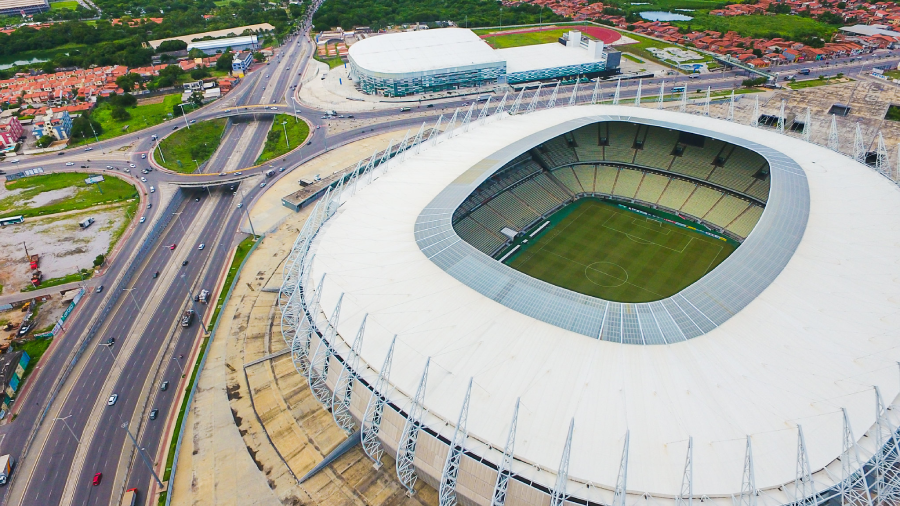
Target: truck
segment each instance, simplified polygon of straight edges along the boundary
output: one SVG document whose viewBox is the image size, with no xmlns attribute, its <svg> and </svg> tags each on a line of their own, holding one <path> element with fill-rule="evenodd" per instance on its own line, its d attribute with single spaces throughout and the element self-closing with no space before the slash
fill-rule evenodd
<svg viewBox="0 0 900 506">
<path fill-rule="evenodd" d="M 87 218 L 79 223 L 79 226 L 83 229 L 85 229 L 89 227 L 93 224 L 95 220 L 92 218 Z"/>
<path fill-rule="evenodd" d="M 137 503 L 137 488 L 132 488 L 125 491 L 120 504 L 122 506 L 135 506 Z"/>
<path fill-rule="evenodd" d="M 0 457 L 0 486 L 6 485 L 8 481 L 16 462 L 14 458 L 8 454 Z"/>
<path fill-rule="evenodd" d="M 186 309 L 182 315 L 181 324 L 182 327 L 189 327 L 192 322 L 194 315 L 194 311 L 190 309 Z"/>
<path fill-rule="evenodd" d="M 39 265 L 39 255 L 37 254 L 33 254 L 35 255 L 30 255 L 29 259 L 30 261 L 30 268 L 33 270 L 37 269 Z"/>
<path fill-rule="evenodd" d="M 208 290 L 204 289 L 200 291 L 199 297 L 199 301 L 204 303 L 208 303 L 208 300 L 210 292 Z"/>
<path fill-rule="evenodd" d="M 809 68 L 803 68 L 799 70 L 798 73 L 804 75 L 809 75 L 811 71 L 811 69 Z"/>
</svg>

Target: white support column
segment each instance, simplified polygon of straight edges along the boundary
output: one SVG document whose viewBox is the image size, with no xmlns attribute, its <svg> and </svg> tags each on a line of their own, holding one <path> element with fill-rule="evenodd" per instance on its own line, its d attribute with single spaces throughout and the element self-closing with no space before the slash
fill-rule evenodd
<svg viewBox="0 0 900 506">
<path fill-rule="evenodd" d="M 779 133 L 784 134 L 785 128 L 785 100 L 781 100 L 779 115 L 777 119 L 777 129 Z"/>
<path fill-rule="evenodd" d="M 641 103 L 642 80 L 643 79 L 639 79 L 639 81 L 634 102 L 635 107 L 640 107 Z"/>
<path fill-rule="evenodd" d="M 795 506 L 814 506 L 816 502 L 816 492 L 815 485 L 812 478 L 807 449 L 803 432 L 802 426 L 798 424 L 798 439 L 797 454 L 796 473 L 794 495 Z"/>
<path fill-rule="evenodd" d="M 692 436 L 690 436 L 688 440 L 688 446 L 681 488 L 676 498 L 676 506 L 692 506 L 693 491 L 692 472 L 693 467 L 692 462 Z"/>
<path fill-rule="evenodd" d="M 514 102 L 513 106 L 510 108 L 509 113 L 511 115 L 515 115 L 520 110 L 522 100 L 525 90 L 524 86 Z"/>
<path fill-rule="evenodd" d="M 470 379 L 458 420 L 444 465 L 439 488 L 439 506 L 457 506 L 456 488 L 461 458 L 464 451 L 467 434 L 467 429 L 466 427 L 471 395 L 472 381 L 472 377 Z"/>
<path fill-rule="evenodd" d="M 355 427 L 350 410 L 350 404 L 354 385 L 359 367 L 359 355 L 363 341 L 367 314 L 365 314 L 348 355 L 343 362 L 341 370 L 337 379 L 332 397 L 332 411 L 334 422 L 349 435 L 354 432 Z"/>
<path fill-rule="evenodd" d="M 735 103 L 735 93 L 732 89 L 730 97 L 729 105 L 726 118 L 727 121 L 734 121 Z"/>
<path fill-rule="evenodd" d="M 888 156 L 888 152 L 884 140 L 882 132 L 879 131 L 876 150 L 876 157 L 875 168 L 883 175 L 890 177 L 890 166 Z"/>
<path fill-rule="evenodd" d="M 704 116 L 708 117 L 710 116 L 711 94 L 711 88 L 709 85 L 706 91 L 706 98 L 704 106 Z"/>
<path fill-rule="evenodd" d="M 405 158 L 407 149 L 409 146 L 409 137 L 411 130 L 407 130 L 406 134 L 398 147 L 397 153 L 394 159 L 398 159 L 398 162 L 402 162 Z M 390 167 L 391 163 L 387 166 Z M 388 170 L 386 168 L 385 172 Z"/>
<path fill-rule="evenodd" d="M 811 142 L 811 116 L 810 109 L 811 108 L 807 107 L 805 116 L 803 132 L 802 132 L 804 140 L 807 142 Z"/>
<path fill-rule="evenodd" d="M 433 146 L 437 144 L 437 138 L 440 134 L 440 128 L 443 118 L 443 114 L 441 114 L 437 120 L 434 126 L 432 127 L 426 142 Z"/>
<path fill-rule="evenodd" d="M 546 106 L 547 109 L 553 108 L 555 106 L 560 86 L 561 82 L 562 81 L 558 81 L 556 85 Z"/>
<path fill-rule="evenodd" d="M 430 363 L 430 356 L 428 358 L 415 395 L 407 412 L 407 417 L 398 447 L 398 454 L 396 462 L 396 470 L 398 479 L 403 487 L 407 489 L 407 496 L 412 496 L 415 492 L 414 487 L 417 480 L 414 464 L 416 446 L 423 409 L 423 404 L 426 387 L 428 371 Z"/>
<path fill-rule="evenodd" d="M 478 117 L 478 122 L 483 125 L 486 120 L 488 113 L 488 109 L 490 105 L 491 99 L 489 96 L 487 100 Z"/>
<path fill-rule="evenodd" d="M 318 314 L 320 310 L 321 299 L 326 273 L 323 273 L 315 293 L 312 303 L 308 309 L 311 318 L 311 322 L 315 330 L 318 329 Z"/>
<path fill-rule="evenodd" d="M 680 112 L 685 113 L 687 112 L 687 85 L 685 85 L 683 90 L 682 93 L 681 101 L 679 109 Z"/>
<path fill-rule="evenodd" d="M 464 133 L 468 131 L 472 116 L 475 106 L 475 102 L 473 101 L 466 113 L 463 119 L 461 126 Z"/>
<path fill-rule="evenodd" d="M 498 468 L 498 473 L 492 497 L 491 506 L 505 506 L 505 502 L 508 488 L 508 484 L 511 474 L 511 467 L 514 451 L 514 447 L 520 399 L 517 398 L 504 451 L 503 457 Z"/>
<path fill-rule="evenodd" d="M 613 499 L 612 506 L 625 506 L 625 502 L 627 490 L 627 474 L 630 431 L 626 430 L 619 470 Z"/>
<path fill-rule="evenodd" d="M 741 493 L 738 506 L 756 506 L 757 502 L 757 490 L 755 486 L 755 474 L 753 464 L 751 436 L 747 435 L 746 440 L 746 446 Z"/>
<path fill-rule="evenodd" d="M 664 102 L 665 88 L 665 82 L 664 80 L 660 83 L 660 87 L 657 102 L 657 109 L 663 109 Z"/>
<path fill-rule="evenodd" d="M 426 124 L 427 123 L 423 122 L 417 134 L 414 139 L 413 143 L 411 147 L 415 149 L 415 154 L 420 153 L 421 144 L 425 129 Z"/>
<path fill-rule="evenodd" d="M 836 121 L 836 115 L 832 115 L 832 117 L 829 135 L 827 143 L 828 148 L 834 151 L 839 152 L 839 138 L 837 126 Z"/>
<path fill-rule="evenodd" d="M 865 163 L 866 155 L 866 148 L 863 141 L 860 124 L 858 121 L 855 128 L 854 144 L 853 155 L 854 160 L 860 163 Z"/>
<path fill-rule="evenodd" d="M 873 487 L 876 493 L 876 506 L 892 506 L 897 504 L 900 499 L 900 490 L 897 486 L 898 472 L 897 466 L 898 450 L 895 428 L 888 418 L 888 413 L 878 386 L 874 386 L 876 403 L 876 423 L 875 442 L 876 448 L 874 456 L 875 472 L 875 482 Z"/>
<path fill-rule="evenodd" d="M 508 91 L 507 91 L 502 98 L 498 105 L 493 114 L 493 116 L 497 116 L 503 113 L 505 110 L 509 93 Z"/>
<path fill-rule="evenodd" d="M 537 89 L 532 97 L 530 102 L 525 112 L 530 113 L 536 109 L 539 98 L 541 93 L 542 83 L 540 83 Z"/>
<path fill-rule="evenodd" d="M 363 450 L 368 457 L 373 460 L 375 469 L 379 469 L 382 465 L 381 460 L 384 450 L 378 438 L 384 407 L 386 403 L 394 348 L 397 336 L 395 334 L 376 380 L 362 420 L 361 437 Z"/>
<path fill-rule="evenodd" d="M 613 98 L 612 105 L 618 105 L 620 96 L 621 80 L 622 79 L 618 79 L 617 82 Z"/>
<path fill-rule="evenodd" d="M 602 100 L 600 90 L 600 81 L 599 76 L 596 80 L 594 89 L 592 93 L 591 100 L 591 105 L 594 105 L 598 103 L 598 100 Z"/>
<path fill-rule="evenodd" d="M 858 446 L 849 421 L 849 417 L 846 408 L 842 408 L 843 420 L 843 444 L 842 453 L 840 458 L 842 470 L 840 489 L 841 502 L 842 506 L 873 506 L 871 497 L 865 475 L 864 463 L 860 458 Z"/>
<path fill-rule="evenodd" d="M 759 99 L 758 95 L 755 95 L 754 109 L 753 110 L 752 115 L 750 119 L 750 125 L 756 128 L 759 124 L 759 118 L 760 114 L 759 105 Z"/>
<path fill-rule="evenodd" d="M 577 78 L 571 94 L 570 97 L 569 101 L 567 105 L 570 107 L 576 105 L 577 101 L 577 96 L 579 80 Z"/>
<path fill-rule="evenodd" d="M 554 488 L 551 494 L 550 506 L 564 506 L 565 502 L 568 497 L 567 491 L 568 473 L 574 425 L 574 418 L 572 418 L 570 424 L 567 437 L 562 454 Z"/>
<path fill-rule="evenodd" d="M 332 397 L 326 383 L 330 359 L 332 352 L 332 341 L 337 337 L 337 332 L 336 328 L 339 320 L 343 294 L 341 293 L 331 317 L 327 323 L 326 329 L 311 359 L 307 378 L 309 383 L 310 389 L 315 399 L 319 401 L 326 410 L 330 409 Z"/>
<path fill-rule="evenodd" d="M 455 110 L 453 115 L 448 123 L 447 127 L 444 132 L 447 133 L 447 138 L 451 138 L 453 135 L 455 129 L 458 116 L 460 109 L 458 106 Z"/>
<path fill-rule="evenodd" d="M 377 166 L 381 170 L 381 174 L 383 174 L 387 171 L 388 163 L 390 159 L 395 139 L 391 138 L 386 148 L 383 152 Z M 369 175 L 367 184 L 370 184 L 374 179 L 374 167 Z"/>
</svg>

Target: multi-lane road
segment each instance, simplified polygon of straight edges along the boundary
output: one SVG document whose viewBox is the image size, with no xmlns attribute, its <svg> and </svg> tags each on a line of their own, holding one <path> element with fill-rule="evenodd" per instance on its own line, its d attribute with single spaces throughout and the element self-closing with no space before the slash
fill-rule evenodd
<svg viewBox="0 0 900 506">
<path fill-rule="evenodd" d="M 146 491 L 153 478 L 122 425 L 126 425 L 160 474 L 164 463 L 155 461 L 165 437 L 166 420 L 173 413 L 186 358 L 202 332 L 196 319 L 188 329 L 179 325 L 180 316 L 187 307 L 195 307 L 202 320 L 214 307 L 192 301 L 188 294 L 215 287 L 237 239 L 242 210 L 237 203 L 252 200 L 262 190 L 256 186 L 233 191 L 222 183 L 236 178 L 219 172 L 242 170 L 244 177 L 260 174 L 265 168 L 252 168 L 269 129 L 272 113 L 299 114 L 314 127 L 309 145 L 283 156 L 276 164 L 290 170 L 329 149 L 372 134 L 373 127 L 382 130 L 413 127 L 471 103 L 471 97 L 451 97 L 435 101 L 432 109 L 421 103 L 397 104 L 396 108 L 354 114 L 358 120 L 373 120 L 377 124 L 329 135 L 320 111 L 297 102 L 295 91 L 314 48 L 308 38 L 296 36 L 286 41 L 279 56 L 246 77 L 229 97 L 182 117 L 141 131 L 92 145 L 92 151 L 70 150 L 59 156 L 41 156 L 19 164 L 21 168 L 41 166 L 47 171 L 77 170 L 82 164 L 97 168 L 135 163 L 133 174 L 148 166 L 147 154 L 157 145 L 150 135 L 164 136 L 187 122 L 227 116 L 235 110 L 268 111 L 259 122 L 229 122 L 221 147 L 200 174 L 182 175 L 155 169 L 140 186 L 146 203 L 153 205 L 142 210 L 147 223 L 137 224 L 106 273 L 90 283 L 88 293 L 19 403 L 17 421 L 0 428 L 0 449 L 21 458 L 11 485 L 0 490 L 0 504 L 47 505 L 111 505 L 127 487 Z M 732 89 L 748 76 L 745 72 L 721 71 L 690 78 L 681 75 L 642 81 L 644 95 L 655 95 L 662 80 L 670 91 L 672 86 L 686 85 L 689 92 Z M 139 258 L 135 254 L 164 207 L 161 192 L 147 193 L 147 187 L 185 183 L 210 183 L 204 188 L 185 190 L 187 196 L 153 246 Z M 877 65 L 897 66 L 898 54 L 888 53 L 876 57 L 778 67 L 781 77 L 809 67 L 811 75 L 858 74 Z M 120 277 L 132 262 L 137 264 L 132 278 L 77 362 L 74 355 L 115 288 Z M 637 82 L 622 81 L 620 99 L 635 97 Z M 580 86 L 578 102 L 589 101 L 593 91 L 591 86 Z M 615 82 L 602 83 L 602 99 L 611 99 Z M 557 103 L 567 103 L 572 87 L 561 89 Z M 427 114 L 412 115 L 400 112 L 402 104 Z M 91 482 L 96 473 L 104 473 L 100 484 L 94 487 Z M 159 419 L 147 420 L 150 410 L 159 408 Z M 107 398 L 118 393 L 116 405 L 107 406 Z M 161 381 L 170 381 L 169 390 L 159 390 Z M 117 149 L 130 145 L 127 156 Z M 103 292 L 94 291 L 99 284 L 106 286 Z M 139 503 L 150 504 L 144 493 Z M 74 169 L 64 166 L 69 161 L 75 162 Z M 63 375 L 71 363 L 71 375 Z M 104 346 L 113 337 L 115 345 Z"/>
</svg>

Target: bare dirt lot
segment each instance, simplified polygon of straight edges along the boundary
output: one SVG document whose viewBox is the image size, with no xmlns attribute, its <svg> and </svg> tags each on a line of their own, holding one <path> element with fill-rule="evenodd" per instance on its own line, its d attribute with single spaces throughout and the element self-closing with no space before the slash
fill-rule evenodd
<svg viewBox="0 0 900 506">
<path fill-rule="evenodd" d="M 29 254 L 40 254 L 40 269 L 45 280 L 72 274 L 83 268 L 91 269 L 96 255 L 105 254 L 110 250 L 112 240 L 117 237 L 128 219 L 124 211 L 130 204 L 123 203 L 99 208 L 28 219 L 23 223 L 5 227 L 0 235 L 0 283 L 3 287 L 3 294 L 17 293 L 29 283 L 31 271 L 25 253 L 26 245 Z M 90 217 L 96 222 L 87 229 L 81 229 L 78 223 Z"/>
</svg>

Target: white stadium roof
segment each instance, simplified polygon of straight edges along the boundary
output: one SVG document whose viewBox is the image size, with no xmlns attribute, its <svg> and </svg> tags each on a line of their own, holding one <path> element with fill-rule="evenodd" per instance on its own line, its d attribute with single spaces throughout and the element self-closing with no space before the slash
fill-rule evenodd
<svg viewBox="0 0 900 506">
<path fill-rule="evenodd" d="M 398 337 L 391 374 L 391 400 L 404 409 L 418 382 L 427 356 L 431 358 L 424 422 L 449 438 L 470 378 L 474 379 L 468 424 L 471 439 L 503 448 L 516 399 L 521 398 L 513 472 L 551 488 L 571 418 L 575 425 L 569 475 L 571 481 L 614 487 L 624 438 L 630 430 L 628 491 L 672 497 L 680 490 L 688 438 L 693 438 L 694 497 L 739 495 L 747 435 L 752 439 L 756 486 L 778 497 L 778 486 L 795 480 L 798 424 L 802 425 L 818 491 L 839 481 L 843 407 L 867 459 L 875 439 L 862 437 L 875 423 L 875 384 L 890 405 L 900 392 L 897 361 L 900 357 L 900 190 L 878 173 L 831 151 L 776 133 L 708 118 L 648 109 L 614 106 L 583 106 L 556 109 L 490 122 L 407 158 L 347 201 L 317 236 L 311 280 L 327 274 L 321 301 L 328 315 L 343 293 L 339 332 L 346 343 L 352 341 L 364 315 L 368 314 L 361 359 L 371 368 L 364 377 L 371 385 L 395 333 Z M 600 341 L 527 316 L 480 294 L 434 263 L 418 246 L 414 231 L 419 214 L 452 182 L 471 182 L 489 168 L 505 162 L 497 151 L 530 135 L 538 144 L 556 135 L 559 125 L 632 118 L 675 123 L 746 138 L 789 156 L 804 170 L 809 189 L 809 218 L 795 251 L 779 275 L 751 302 L 708 333 L 675 344 L 643 346 Z M 765 214 L 784 212 L 772 199 L 795 199 L 794 195 L 777 195 L 774 187 Z M 496 462 L 496 451 L 473 443 L 468 448 Z M 587 499 L 604 491 L 569 488 L 569 493 Z M 792 502 L 789 492 L 776 500 Z"/>
<path fill-rule="evenodd" d="M 503 65 L 503 61 L 490 46 L 470 30 L 458 28 L 437 29 L 387 34 L 365 39 L 350 46 L 349 56 L 357 65 L 373 74 L 380 74 L 394 76 L 405 74 L 419 74 L 448 69 L 462 69 L 474 67 Z"/>
</svg>

